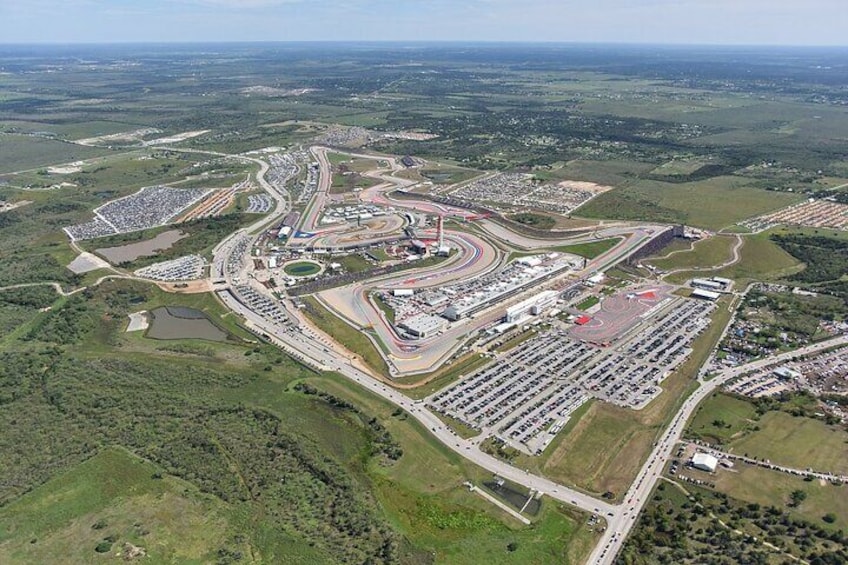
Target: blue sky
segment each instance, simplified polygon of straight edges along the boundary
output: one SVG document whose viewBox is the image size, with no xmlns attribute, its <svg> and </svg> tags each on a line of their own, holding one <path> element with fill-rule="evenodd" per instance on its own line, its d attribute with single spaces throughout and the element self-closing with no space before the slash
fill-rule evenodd
<svg viewBox="0 0 848 565">
<path fill-rule="evenodd" d="M 188 41 L 417 40 L 526 41 L 731 44 L 848 45 L 848 0 L 120 0 L 0 0 L 0 43 Z"/>
</svg>

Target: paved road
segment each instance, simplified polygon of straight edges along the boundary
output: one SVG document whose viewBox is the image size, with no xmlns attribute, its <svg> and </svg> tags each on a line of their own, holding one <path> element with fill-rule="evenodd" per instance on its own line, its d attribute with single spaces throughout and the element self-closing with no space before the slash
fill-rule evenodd
<svg viewBox="0 0 848 565">
<path fill-rule="evenodd" d="M 472 462 L 506 479 L 543 492 L 556 499 L 587 511 L 606 515 L 616 510 L 613 505 L 520 469 L 478 450 L 472 441 L 462 439 L 444 425 L 437 416 L 421 404 L 417 404 L 410 398 L 352 365 L 349 360 L 336 352 L 317 335 L 304 328 L 294 330 L 275 325 L 254 313 L 227 293 L 218 294 L 226 305 L 249 321 L 248 327 L 267 335 L 271 341 L 301 360 L 320 369 L 336 371 L 352 381 L 378 395 L 387 401 L 406 410 L 440 440 L 446 446 Z"/>
<path fill-rule="evenodd" d="M 810 346 L 722 371 L 709 381 L 699 381 L 700 386 L 685 402 L 666 431 L 660 439 L 625 496 L 623 506 L 616 510 L 615 515 L 607 521 L 609 526 L 587 562 L 593 565 L 603 565 L 613 563 L 627 536 L 635 524 L 637 516 L 647 501 L 675 446 L 681 438 L 686 423 L 698 405 L 715 390 L 730 380 L 742 374 L 786 361 L 797 355 L 812 353 L 837 345 L 848 344 L 848 336 L 840 336 Z"/>
</svg>

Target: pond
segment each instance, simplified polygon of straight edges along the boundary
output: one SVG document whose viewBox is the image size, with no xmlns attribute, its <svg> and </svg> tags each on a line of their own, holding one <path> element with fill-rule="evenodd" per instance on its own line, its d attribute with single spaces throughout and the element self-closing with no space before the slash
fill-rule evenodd
<svg viewBox="0 0 848 565">
<path fill-rule="evenodd" d="M 145 335 L 150 338 L 164 340 L 187 339 L 201 339 L 222 342 L 228 340 L 229 334 L 213 323 L 204 312 L 190 308 L 171 306 L 155 308 L 150 312 L 151 322 L 149 329 Z"/>
</svg>

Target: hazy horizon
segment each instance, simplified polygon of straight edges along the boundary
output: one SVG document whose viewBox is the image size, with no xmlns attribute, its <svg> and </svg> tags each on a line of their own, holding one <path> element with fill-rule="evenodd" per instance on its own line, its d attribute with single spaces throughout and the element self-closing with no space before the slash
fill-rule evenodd
<svg viewBox="0 0 848 565">
<path fill-rule="evenodd" d="M 842 0 L 809 0 L 804 3 L 775 0 L 612 0 L 579 1 L 573 0 L 526 0 L 520 3 L 509 0 L 326 0 L 318 3 L 301 0 L 4 0 L 0 6 L 0 16 L 6 24 L 1 44 L 221 43 L 268 42 L 439 42 L 554 43 L 713 46 L 848 47 L 843 30 L 848 26 L 848 13 Z"/>
</svg>

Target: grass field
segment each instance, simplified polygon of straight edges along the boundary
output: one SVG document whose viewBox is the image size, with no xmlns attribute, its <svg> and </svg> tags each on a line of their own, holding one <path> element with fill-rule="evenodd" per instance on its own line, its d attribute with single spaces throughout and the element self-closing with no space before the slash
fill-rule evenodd
<svg viewBox="0 0 848 565">
<path fill-rule="evenodd" d="M 727 395 L 719 393 L 714 393 L 700 404 L 696 410 L 686 431 L 708 441 L 725 444 L 731 441 L 734 437 L 752 429 L 756 425 L 757 415 L 755 406 L 749 402 Z"/>
<path fill-rule="evenodd" d="M 808 482 L 799 477 L 750 465 L 740 464 L 733 471 L 721 472 L 713 479 L 716 485 L 716 489 L 736 499 L 767 505 L 783 506 L 789 510 L 790 514 L 803 518 L 828 529 L 848 529 L 848 498 L 845 486 L 835 486 L 817 481 Z M 808 497 L 796 508 L 789 508 L 790 494 L 795 490 L 803 490 Z M 836 523 L 828 524 L 821 517 L 830 512 L 837 515 Z"/>
<path fill-rule="evenodd" d="M 228 518 L 228 511 L 217 498 L 201 494 L 191 483 L 164 474 L 160 468 L 142 460 L 121 449 L 109 448 L 0 510 L 0 563 L 89 563 L 110 557 L 98 555 L 94 548 L 106 538 L 114 539 L 110 553 L 120 552 L 126 542 L 145 548 L 150 563 L 202 563 L 214 560 L 218 549 L 237 532 Z"/>
<path fill-rule="evenodd" d="M 726 236 L 717 236 L 694 243 L 692 251 L 681 251 L 665 259 L 643 261 L 665 271 L 684 268 L 706 268 L 719 265 L 732 258 L 732 248 L 736 242 L 735 238 Z"/>
<path fill-rule="evenodd" d="M 2 157 L 0 157 L 0 174 L 33 169 L 106 155 L 113 153 L 110 149 L 88 147 L 51 139 L 26 135 L 0 133 L 0 144 L 3 148 Z"/>
<path fill-rule="evenodd" d="M 602 254 L 611 249 L 621 241 L 621 238 L 611 238 L 587 243 L 583 243 L 552 248 L 556 251 L 575 254 L 588 259 L 592 259 Z"/>
<path fill-rule="evenodd" d="M 641 180 L 622 188 L 602 194 L 579 209 L 580 216 L 607 218 L 636 219 L 644 221 L 679 221 L 693 226 L 716 230 L 732 225 L 741 220 L 781 208 L 801 200 L 801 196 L 785 193 L 773 192 L 751 187 L 747 180 L 737 177 L 722 176 L 689 183 L 671 183 Z"/>
<path fill-rule="evenodd" d="M 801 469 L 812 468 L 817 471 L 844 474 L 848 474 L 848 433 L 842 426 L 832 426 L 816 419 L 793 416 L 785 412 L 772 411 L 765 414 L 757 424 L 758 430 L 752 431 L 729 443 L 734 453 L 747 453 L 752 457 L 768 459 L 775 463 Z"/>
<path fill-rule="evenodd" d="M 797 272 L 802 268 L 800 262 L 783 250 L 768 238 L 769 231 L 758 234 L 744 236 L 744 242 L 740 250 L 740 261 L 732 265 L 719 270 L 711 271 L 694 271 L 677 273 L 668 277 L 669 282 L 681 283 L 694 276 L 719 276 L 733 279 L 742 284 L 754 280 L 772 280 L 781 278 Z"/>
</svg>

